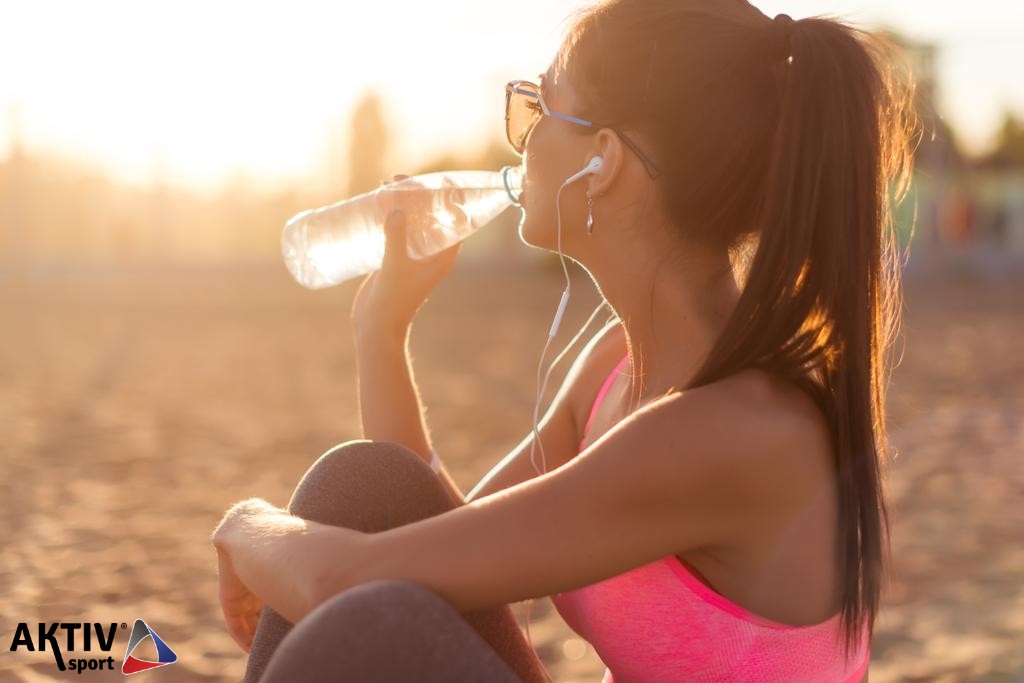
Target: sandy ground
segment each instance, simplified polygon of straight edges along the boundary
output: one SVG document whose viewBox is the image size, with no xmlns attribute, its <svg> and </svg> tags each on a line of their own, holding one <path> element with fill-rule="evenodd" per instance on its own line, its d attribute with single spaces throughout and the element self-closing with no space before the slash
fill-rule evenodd
<svg viewBox="0 0 1024 683">
<path fill-rule="evenodd" d="M 206 539 L 225 507 L 254 494 L 284 506 L 297 479 L 317 456 L 336 443 L 358 437 L 349 306 L 355 283 L 313 292 L 298 287 L 281 267 L 258 270 L 60 274 L 0 283 L 0 523 L 0 681 L 52 681 L 59 675 L 50 652 L 8 652 L 16 622 L 131 622 L 141 617 L 178 653 L 179 663 L 144 674 L 152 681 L 236 681 L 246 659 L 223 629 L 215 594 L 215 557 Z M 871 667 L 871 681 L 1024 681 L 1024 359 L 1020 340 L 1024 337 L 1024 278 L 921 277 L 907 283 L 905 354 L 891 385 L 890 426 L 898 450 L 890 480 L 896 565 L 886 596 Z M 438 451 L 465 491 L 518 442 L 529 429 L 536 364 L 561 288 L 561 271 L 488 271 L 460 267 L 435 293 L 415 324 L 412 343 L 415 370 Z M 546 600 L 537 600 L 530 611 L 533 642 L 559 683 L 597 681 L 603 666 L 591 647 L 573 635 Z M 564 344 L 593 308 L 597 294 L 579 278 L 560 339 Z M 128 635 L 120 634 L 111 655 L 120 663 Z M 121 680 L 119 672 L 83 674 L 89 680 Z"/>
</svg>

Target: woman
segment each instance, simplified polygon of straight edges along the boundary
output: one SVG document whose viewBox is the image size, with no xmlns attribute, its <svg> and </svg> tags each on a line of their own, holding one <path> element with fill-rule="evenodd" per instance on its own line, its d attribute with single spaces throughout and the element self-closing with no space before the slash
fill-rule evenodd
<svg viewBox="0 0 1024 683">
<path fill-rule="evenodd" d="M 884 494 L 886 352 L 897 323 L 899 293 L 889 191 L 905 192 L 911 164 L 912 85 L 894 79 L 884 41 L 829 18 L 770 19 L 743 1 L 608 0 L 581 12 L 538 88 L 518 80 L 508 88 L 508 139 L 527 161 L 521 237 L 531 245 L 567 253 L 590 273 L 616 316 L 577 357 L 535 437 L 532 433 L 464 498 L 444 471 L 426 467 L 433 455 L 404 350 L 411 319 L 456 258 L 457 246 L 422 264 L 404 257 L 400 216 L 389 221 L 386 264 L 364 282 L 354 305 L 364 438 L 326 452 L 301 481 L 286 511 L 252 499 L 231 508 L 213 537 L 220 557 L 221 599 L 231 632 L 251 656 L 246 680 L 543 680 L 545 672 L 515 623 L 507 603 L 549 595 L 568 624 L 593 645 L 607 666 L 603 681 L 763 680 L 865 681 L 888 541 Z M 546 454 L 547 471 L 538 477 L 528 457 L 535 444 Z M 601 168 L 558 190 L 596 155 Z"/>
</svg>

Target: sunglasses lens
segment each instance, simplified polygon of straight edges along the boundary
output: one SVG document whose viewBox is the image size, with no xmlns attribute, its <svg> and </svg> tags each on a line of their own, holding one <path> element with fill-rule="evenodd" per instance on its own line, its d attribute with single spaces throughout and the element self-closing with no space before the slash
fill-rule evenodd
<svg viewBox="0 0 1024 683">
<path fill-rule="evenodd" d="M 531 86 L 522 83 L 511 86 L 507 99 L 506 122 L 507 134 L 509 141 L 517 153 L 523 153 L 529 135 L 542 113 L 538 91 Z"/>
</svg>

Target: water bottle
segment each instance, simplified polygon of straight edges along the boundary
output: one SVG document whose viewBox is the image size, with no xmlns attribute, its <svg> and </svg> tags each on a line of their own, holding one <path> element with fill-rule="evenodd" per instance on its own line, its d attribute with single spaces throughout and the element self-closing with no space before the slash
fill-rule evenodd
<svg viewBox="0 0 1024 683">
<path fill-rule="evenodd" d="M 282 250 L 285 263 L 292 276 L 302 285 L 310 289 L 329 287 L 381 268 L 385 244 L 384 220 L 393 208 L 403 209 L 406 218 L 407 252 L 412 259 L 423 259 L 460 241 L 491 221 L 509 206 L 519 206 L 518 197 L 522 187 L 522 166 L 505 166 L 500 171 L 470 170 L 437 172 L 418 175 L 384 185 L 372 191 L 319 208 L 302 211 L 287 222 L 282 232 Z"/>
</svg>

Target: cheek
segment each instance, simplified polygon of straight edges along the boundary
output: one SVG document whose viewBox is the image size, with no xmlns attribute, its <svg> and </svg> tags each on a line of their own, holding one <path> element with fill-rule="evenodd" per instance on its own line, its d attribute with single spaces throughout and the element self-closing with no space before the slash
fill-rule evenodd
<svg viewBox="0 0 1024 683">
<path fill-rule="evenodd" d="M 524 173 L 524 187 L 528 189 L 531 185 L 535 187 L 543 187 L 549 182 L 551 175 L 550 165 L 555 154 L 550 141 L 546 140 L 545 121 L 541 121 L 534 129 L 528 138 L 523 157 Z"/>
<path fill-rule="evenodd" d="M 559 187 L 565 177 L 558 167 L 557 158 L 559 153 L 554 140 L 546 140 L 546 131 L 539 124 L 529 137 L 523 157 L 524 173 L 524 194 L 522 198 L 522 214 L 518 228 L 520 239 L 529 244 L 545 248 L 555 249 L 557 217 L 555 201 Z M 572 224 L 573 203 L 570 199 L 570 187 L 562 192 L 562 215 L 563 231 Z M 565 243 L 565 233 L 563 232 L 563 246 Z"/>
</svg>

